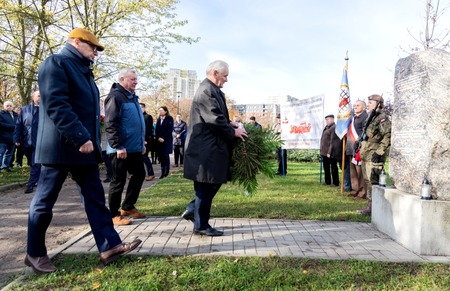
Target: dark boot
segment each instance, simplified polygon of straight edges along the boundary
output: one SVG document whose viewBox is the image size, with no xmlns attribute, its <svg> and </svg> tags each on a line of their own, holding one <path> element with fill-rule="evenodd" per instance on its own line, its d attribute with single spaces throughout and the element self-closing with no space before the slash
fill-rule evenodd
<svg viewBox="0 0 450 291">
<path fill-rule="evenodd" d="M 371 211 L 372 203 L 370 199 L 368 202 L 368 206 L 366 208 L 360 209 L 357 211 L 361 214 L 371 216 Z"/>
</svg>

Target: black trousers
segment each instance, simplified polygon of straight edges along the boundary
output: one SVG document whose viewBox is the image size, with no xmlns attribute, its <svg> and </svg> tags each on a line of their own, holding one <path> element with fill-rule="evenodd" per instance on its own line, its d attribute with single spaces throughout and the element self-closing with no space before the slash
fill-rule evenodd
<svg viewBox="0 0 450 291">
<path fill-rule="evenodd" d="M 114 153 L 110 155 L 113 173 L 109 191 L 109 206 L 112 217 L 119 215 L 119 209 L 121 202 L 122 195 L 127 179 L 127 172 L 131 175 L 127 188 L 125 197 L 122 203 L 121 209 L 128 211 L 134 209 L 145 177 L 145 173 L 144 164 L 142 158 L 142 153 L 127 153 L 127 159 L 118 159 L 116 153 Z"/>
<path fill-rule="evenodd" d="M 325 184 L 330 185 L 332 181 L 335 186 L 339 186 L 339 178 L 338 167 L 338 163 L 337 159 L 329 158 L 326 156 L 322 156 L 324 172 L 325 176 Z"/>
<path fill-rule="evenodd" d="M 278 167 L 277 173 L 282 175 L 286 175 L 287 173 L 287 151 L 286 149 L 278 148 L 276 152 L 277 155 Z"/>
<path fill-rule="evenodd" d="M 184 160 L 184 146 L 182 145 L 174 145 L 174 161 L 175 165 L 182 165 Z"/>
</svg>

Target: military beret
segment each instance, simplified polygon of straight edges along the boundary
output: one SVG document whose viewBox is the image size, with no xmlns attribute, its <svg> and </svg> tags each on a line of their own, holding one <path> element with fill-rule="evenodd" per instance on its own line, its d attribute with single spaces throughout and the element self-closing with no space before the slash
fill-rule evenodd
<svg viewBox="0 0 450 291">
<path fill-rule="evenodd" d="M 74 28 L 70 33 L 68 37 L 71 38 L 76 38 L 95 46 L 99 52 L 104 50 L 104 46 L 100 44 L 96 36 L 89 31 L 85 29 L 81 28 Z"/>
<path fill-rule="evenodd" d="M 383 102 L 385 100 L 382 97 L 382 96 L 375 94 L 368 96 L 368 100 L 370 101 L 370 100 Z"/>
</svg>

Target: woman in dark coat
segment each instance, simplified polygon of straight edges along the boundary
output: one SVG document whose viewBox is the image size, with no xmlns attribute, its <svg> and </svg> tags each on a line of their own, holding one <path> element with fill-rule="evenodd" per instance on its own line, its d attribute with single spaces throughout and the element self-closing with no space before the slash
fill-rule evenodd
<svg viewBox="0 0 450 291">
<path fill-rule="evenodd" d="M 173 153 L 173 144 L 172 133 L 174 124 L 174 120 L 170 115 L 167 106 L 163 106 L 159 108 L 159 116 L 156 123 L 155 136 L 157 142 L 158 148 L 158 157 L 161 164 L 161 174 L 160 179 L 168 176 L 170 169 L 170 159 L 169 155 Z"/>
</svg>

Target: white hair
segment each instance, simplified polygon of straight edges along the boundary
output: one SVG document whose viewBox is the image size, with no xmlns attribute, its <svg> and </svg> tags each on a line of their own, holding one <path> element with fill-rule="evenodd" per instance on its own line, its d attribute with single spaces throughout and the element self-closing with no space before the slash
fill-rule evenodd
<svg viewBox="0 0 450 291">
<path fill-rule="evenodd" d="M 212 72 L 214 71 L 218 71 L 218 72 L 222 73 L 224 70 L 229 68 L 229 66 L 226 62 L 219 60 L 217 60 L 209 64 L 206 70 L 206 74 L 208 75 Z"/>
<path fill-rule="evenodd" d="M 8 100 L 9 101 L 5 101 L 4 104 L 5 108 L 8 104 L 9 105 L 13 106 L 13 102 Z"/>
<path fill-rule="evenodd" d="M 128 68 L 123 68 L 125 69 L 121 69 L 119 75 L 119 82 L 121 78 L 124 78 L 128 76 L 130 74 L 128 73 L 133 73 L 137 74 L 135 70 Z"/>
</svg>

